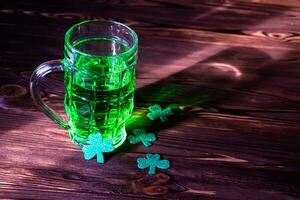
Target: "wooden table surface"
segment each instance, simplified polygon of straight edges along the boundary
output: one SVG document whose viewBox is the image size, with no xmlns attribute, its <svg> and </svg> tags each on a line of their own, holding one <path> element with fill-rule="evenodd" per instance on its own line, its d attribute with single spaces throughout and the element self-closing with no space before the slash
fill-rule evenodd
<svg viewBox="0 0 300 200">
<path fill-rule="evenodd" d="M 165 199 L 300 199 L 300 11 L 300 3 L 296 0 L 286 1 L 272 0 L 254 1 L 206 1 L 136 0 L 104 1 L 100 0 L 76 1 L 66 0 L 24 1 L 11 0 L 1 2 L 0 11 L 0 96 L 0 199 L 150 199 L 154 198 Z M 137 81 L 134 114 L 127 126 L 129 134 L 135 128 L 142 126 L 158 134 L 158 141 L 147 149 L 141 144 L 133 146 L 127 144 L 115 153 L 107 157 L 105 165 L 97 164 L 95 160 L 85 161 L 80 149 L 71 142 L 67 133 L 36 108 L 29 95 L 29 78 L 33 70 L 42 62 L 63 57 L 63 41 L 65 32 L 71 25 L 86 19 L 113 19 L 129 25 L 139 34 L 139 62 L 137 68 Z M 53 74 L 44 80 L 42 94 L 45 101 L 60 113 L 64 113 L 63 102 L 64 88 L 61 75 Z M 138 169 L 136 159 L 148 152 L 159 153 L 171 161 L 172 167 L 167 170 L 158 170 L 161 174 L 155 177 L 146 175 L 147 171 Z M 173 107 L 175 114 L 166 124 L 146 119 L 147 107 L 153 104 Z"/>
</svg>

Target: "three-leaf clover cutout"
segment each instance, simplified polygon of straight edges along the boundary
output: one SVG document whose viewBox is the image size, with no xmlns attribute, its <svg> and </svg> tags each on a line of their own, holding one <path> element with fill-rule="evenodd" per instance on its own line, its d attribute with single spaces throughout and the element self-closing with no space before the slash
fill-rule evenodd
<svg viewBox="0 0 300 200">
<path fill-rule="evenodd" d="M 148 175 L 149 174 L 155 174 L 155 171 L 156 167 L 162 169 L 168 169 L 170 167 L 170 163 L 169 160 L 164 159 L 160 160 L 160 156 L 159 154 L 155 154 L 147 153 L 145 158 L 137 158 L 138 168 L 143 169 L 149 167 Z"/>
<path fill-rule="evenodd" d="M 149 112 L 147 115 L 147 117 L 152 120 L 156 120 L 156 119 L 160 118 L 162 122 L 168 121 L 167 120 L 167 116 L 170 116 L 174 114 L 171 109 L 172 108 L 168 107 L 162 110 L 161 106 L 157 104 L 154 105 L 149 107 L 150 114 Z"/>
<path fill-rule="evenodd" d="M 100 163 L 104 163 L 104 158 L 103 153 L 111 152 L 114 151 L 114 147 L 112 142 L 111 140 L 107 140 L 103 141 L 102 135 L 99 130 L 96 134 L 90 134 L 88 137 L 89 140 L 87 145 L 85 145 L 82 149 L 82 150 L 84 154 L 84 158 L 87 160 L 89 160 L 96 156 L 97 156 L 97 162 Z"/>
<path fill-rule="evenodd" d="M 146 133 L 146 131 L 143 127 L 142 129 L 136 129 L 133 131 L 134 135 L 129 135 L 128 138 L 130 143 L 132 144 L 136 144 L 140 142 L 141 142 L 147 147 L 151 146 L 152 145 L 151 141 L 152 142 L 156 141 L 156 137 L 154 133 Z"/>
</svg>

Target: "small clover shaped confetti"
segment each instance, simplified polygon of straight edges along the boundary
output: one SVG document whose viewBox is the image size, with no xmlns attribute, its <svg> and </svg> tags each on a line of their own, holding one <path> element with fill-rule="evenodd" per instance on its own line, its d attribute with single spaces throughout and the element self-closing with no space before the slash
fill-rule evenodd
<svg viewBox="0 0 300 200">
<path fill-rule="evenodd" d="M 164 159 L 160 160 L 160 156 L 159 154 L 155 154 L 147 153 L 145 158 L 138 158 L 137 161 L 139 170 L 140 169 L 144 169 L 148 167 L 149 167 L 148 175 L 149 174 L 155 174 L 155 171 L 156 167 L 162 169 L 167 169 L 170 167 L 170 163 L 169 160 Z"/>
<path fill-rule="evenodd" d="M 143 127 L 142 129 L 136 129 L 133 131 L 134 135 L 129 135 L 128 138 L 130 143 L 132 144 L 136 144 L 140 142 L 141 142 L 147 147 L 151 146 L 152 145 L 151 141 L 152 142 L 156 141 L 156 137 L 154 133 L 146 133 L 146 131 Z"/>
<path fill-rule="evenodd" d="M 111 140 L 105 140 L 104 142 L 101 134 L 99 130 L 96 134 L 90 134 L 88 137 L 89 140 L 87 145 L 85 145 L 82 149 L 82 150 L 84 154 L 84 158 L 87 160 L 89 160 L 96 156 L 97 156 L 97 162 L 100 163 L 104 163 L 104 160 L 103 153 L 111 152 L 115 149 Z"/>
<path fill-rule="evenodd" d="M 162 109 L 160 105 L 156 104 L 154 105 L 149 107 L 150 114 L 149 112 L 147 115 L 147 117 L 152 120 L 156 120 L 156 119 L 160 118 L 162 122 L 168 121 L 167 120 L 167 116 L 170 116 L 174 114 L 171 109 L 172 108 L 168 107 L 163 110 Z"/>
</svg>

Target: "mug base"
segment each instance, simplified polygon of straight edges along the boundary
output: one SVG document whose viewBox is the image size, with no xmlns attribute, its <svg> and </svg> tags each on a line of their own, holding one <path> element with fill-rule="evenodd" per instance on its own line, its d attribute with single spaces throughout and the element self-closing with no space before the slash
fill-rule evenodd
<svg viewBox="0 0 300 200">
<path fill-rule="evenodd" d="M 71 139 L 74 144 L 81 148 L 86 144 L 87 139 L 76 135 L 74 131 L 69 130 L 69 135 Z M 114 140 L 113 141 L 113 145 L 115 149 L 115 150 L 121 146 L 125 141 L 127 137 L 127 133 L 125 129 L 125 127 L 123 127 L 120 131 L 118 135 L 122 136 Z"/>
</svg>

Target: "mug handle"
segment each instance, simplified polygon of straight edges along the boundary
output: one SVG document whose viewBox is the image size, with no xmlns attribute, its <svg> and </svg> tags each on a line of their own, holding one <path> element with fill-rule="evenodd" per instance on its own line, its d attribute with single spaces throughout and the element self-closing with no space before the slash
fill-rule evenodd
<svg viewBox="0 0 300 200">
<path fill-rule="evenodd" d="M 52 60 L 43 63 L 37 67 L 35 71 L 33 73 L 30 80 L 30 92 L 33 99 L 35 103 L 47 116 L 58 124 L 63 128 L 68 130 L 69 126 L 67 122 L 65 122 L 62 118 L 57 115 L 53 109 L 52 109 L 47 105 L 45 103 L 42 99 L 40 95 L 39 85 L 39 81 L 45 76 L 50 73 L 55 72 L 60 72 L 64 71 L 63 69 L 63 65 L 62 60 Z"/>
</svg>

